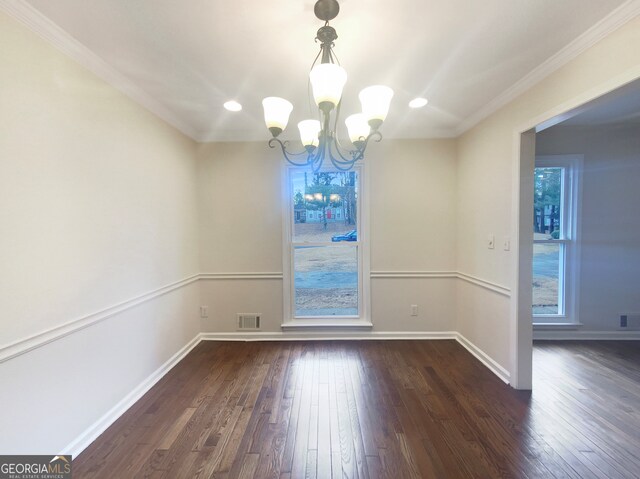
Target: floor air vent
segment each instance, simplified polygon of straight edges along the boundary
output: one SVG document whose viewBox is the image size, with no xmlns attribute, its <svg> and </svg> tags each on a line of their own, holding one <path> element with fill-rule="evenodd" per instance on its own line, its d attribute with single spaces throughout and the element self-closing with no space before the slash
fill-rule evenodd
<svg viewBox="0 0 640 479">
<path fill-rule="evenodd" d="M 237 325 L 239 330 L 260 330 L 260 319 L 261 319 L 259 314 L 238 314 L 237 317 L 238 321 Z"/>
</svg>

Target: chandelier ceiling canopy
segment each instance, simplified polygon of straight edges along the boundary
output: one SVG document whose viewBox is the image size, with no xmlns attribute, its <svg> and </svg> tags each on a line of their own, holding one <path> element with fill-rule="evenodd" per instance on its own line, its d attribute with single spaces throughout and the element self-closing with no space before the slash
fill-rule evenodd
<svg viewBox="0 0 640 479">
<path fill-rule="evenodd" d="M 345 171 L 351 169 L 356 162 L 364 158 L 365 151 L 370 140 L 380 141 L 382 137 L 379 130 L 387 115 L 394 90 L 386 86 L 380 85 L 369 86 L 360 92 L 359 97 L 363 112 L 350 115 L 345 120 L 347 130 L 351 145 L 343 146 L 338 139 L 337 127 L 340 114 L 342 92 L 347 80 L 347 73 L 341 65 L 333 51 L 334 43 L 338 37 L 335 29 L 328 23 L 338 15 L 340 8 L 337 0 L 318 0 L 314 7 L 315 16 L 326 23 L 317 31 L 316 41 L 321 44 L 319 53 L 313 63 L 309 75 L 313 97 L 318 109 L 318 119 L 308 119 L 297 123 L 304 151 L 293 152 L 288 149 L 288 142 L 281 141 L 278 137 L 286 127 L 294 105 L 285 99 L 277 97 L 268 97 L 263 100 L 265 123 L 273 137 L 269 140 L 269 146 L 274 149 L 278 144 L 286 161 L 297 166 L 309 166 L 316 172 L 320 170 L 328 159 L 336 169 Z"/>
</svg>

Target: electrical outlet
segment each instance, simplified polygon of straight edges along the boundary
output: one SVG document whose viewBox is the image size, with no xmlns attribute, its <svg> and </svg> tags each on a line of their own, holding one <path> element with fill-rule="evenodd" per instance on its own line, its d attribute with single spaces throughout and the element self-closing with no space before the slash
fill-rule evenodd
<svg viewBox="0 0 640 479">
<path fill-rule="evenodd" d="M 488 249 L 494 249 L 495 247 L 495 239 L 494 235 L 489 234 L 487 238 L 487 245 Z"/>
<path fill-rule="evenodd" d="M 413 316 L 418 316 L 418 305 L 411 305 L 410 310 L 410 315 Z"/>
<path fill-rule="evenodd" d="M 208 318 L 208 306 L 201 306 L 200 309 L 200 317 L 203 318 Z"/>
<path fill-rule="evenodd" d="M 628 326 L 628 316 L 626 315 L 621 315 L 620 318 L 620 327 L 625 328 Z"/>
</svg>

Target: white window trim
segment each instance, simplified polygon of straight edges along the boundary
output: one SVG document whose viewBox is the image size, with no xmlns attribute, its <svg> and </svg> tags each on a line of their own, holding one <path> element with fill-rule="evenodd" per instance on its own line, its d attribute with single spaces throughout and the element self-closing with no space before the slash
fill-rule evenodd
<svg viewBox="0 0 640 479">
<path fill-rule="evenodd" d="M 285 164 L 282 170 L 281 181 L 282 185 L 283 253 L 283 318 L 282 329 L 306 329 L 310 328 L 319 329 L 368 329 L 372 327 L 371 316 L 370 291 L 370 256 L 369 223 L 370 219 L 368 194 L 369 190 L 369 181 L 365 165 L 359 162 L 352 168 L 358 172 L 359 187 L 358 196 L 358 217 L 357 221 L 358 239 L 357 245 L 359 270 L 358 293 L 358 306 L 359 316 L 325 316 L 298 318 L 294 317 L 294 284 L 292 236 L 294 217 L 290 176 L 292 171 L 304 168 Z M 320 171 L 335 171 L 329 167 Z"/>
<path fill-rule="evenodd" d="M 533 315 L 533 325 L 535 329 L 545 329 L 575 327 L 581 326 L 579 319 L 580 266 L 581 256 L 580 246 L 581 238 L 581 223 L 580 218 L 582 202 L 582 176 L 584 159 L 584 155 L 550 155 L 546 156 L 536 156 L 535 168 L 556 167 L 566 168 L 563 183 L 566 193 L 562 199 L 569 199 L 561 204 L 561 219 L 562 227 L 565 237 L 557 240 L 534 240 L 534 243 L 556 243 L 565 245 L 564 252 L 565 256 L 564 261 L 565 268 L 560 271 L 559 286 L 563 292 L 558 300 L 564 303 L 558 305 L 563 314 L 557 315 Z"/>
</svg>

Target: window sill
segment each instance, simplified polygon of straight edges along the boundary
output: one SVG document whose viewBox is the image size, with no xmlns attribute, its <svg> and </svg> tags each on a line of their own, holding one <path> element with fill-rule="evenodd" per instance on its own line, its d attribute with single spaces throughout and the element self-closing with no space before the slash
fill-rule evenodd
<svg viewBox="0 0 640 479">
<path fill-rule="evenodd" d="M 579 329 L 584 325 L 581 323 L 545 323 L 539 322 L 541 323 L 533 323 L 533 330 L 575 330 Z"/>
<path fill-rule="evenodd" d="M 356 330 L 371 329 L 374 325 L 369 321 L 365 320 L 349 319 L 340 320 L 338 319 L 307 319 L 297 319 L 283 322 L 280 327 L 284 330 L 324 329 L 349 329 Z"/>
</svg>

